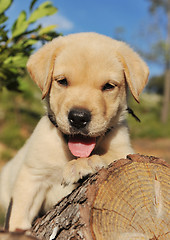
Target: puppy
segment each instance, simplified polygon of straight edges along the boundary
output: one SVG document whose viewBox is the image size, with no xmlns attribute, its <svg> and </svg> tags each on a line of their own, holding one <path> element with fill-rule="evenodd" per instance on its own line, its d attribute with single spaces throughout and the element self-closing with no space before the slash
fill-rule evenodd
<svg viewBox="0 0 170 240">
<path fill-rule="evenodd" d="M 46 98 L 47 108 L 47 115 L 40 120 L 32 135 L 23 147 L 13 159 L 6 164 L 1 173 L 0 194 L 0 200 L 2 205 L 7 208 L 10 202 L 9 220 L 8 224 L 11 231 L 18 228 L 22 229 L 26 229 L 30 228 L 33 220 L 42 209 L 45 212 L 58 201 L 72 191 L 75 187 L 78 180 L 90 174 L 94 173 L 99 169 L 107 166 L 114 160 L 126 157 L 127 154 L 133 153 L 130 143 L 127 125 L 125 120 L 127 109 L 127 84 L 133 96 L 138 103 L 140 94 L 147 82 L 149 70 L 146 65 L 135 52 L 124 43 L 96 33 L 79 33 L 57 38 L 44 46 L 34 54 L 30 58 L 27 65 L 28 71 L 33 79 L 42 91 L 42 99 Z"/>
</svg>

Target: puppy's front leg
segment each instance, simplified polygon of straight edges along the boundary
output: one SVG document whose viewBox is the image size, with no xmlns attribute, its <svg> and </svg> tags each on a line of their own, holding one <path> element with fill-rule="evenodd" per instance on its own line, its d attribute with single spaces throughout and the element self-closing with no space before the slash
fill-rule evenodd
<svg viewBox="0 0 170 240">
<path fill-rule="evenodd" d="M 21 170 L 19 175 L 14 186 L 13 192 L 12 195 L 12 204 L 10 214 L 7 225 L 9 226 L 9 230 L 11 231 L 15 231 L 17 229 L 29 229 L 33 220 L 38 213 L 41 207 L 43 202 L 46 189 L 43 185 L 43 181 L 40 175 L 35 174 L 31 168 L 24 166 Z"/>
<path fill-rule="evenodd" d="M 103 167 L 106 167 L 107 165 L 105 161 L 100 156 L 96 155 L 92 155 L 91 157 L 87 158 L 78 158 L 77 160 L 73 160 L 66 164 L 66 165 L 63 172 L 63 179 L 62 183 L 63 185 L 67 185 L 72 184 L 78 182 L 78 180 L 83 178 L 83 177 L 96 172 Z"/>
</svg>

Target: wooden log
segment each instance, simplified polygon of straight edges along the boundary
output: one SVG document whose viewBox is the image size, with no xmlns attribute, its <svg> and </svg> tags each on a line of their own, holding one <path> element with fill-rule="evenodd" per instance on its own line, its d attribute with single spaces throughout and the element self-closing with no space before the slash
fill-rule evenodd
<svg viewBox="0 0 170 240">
<path fill-rule="evenodd" d="M 95 240 L 121 240 L 146 239 L 150 240 L 153 239 L 166 240 L 170 239 L 170 228 L 169 224 L 170 216 L 170 203 L 169 195 L 170 191 L 169 186 L 170 181 L 169 170 L 169 166 L 165 161 L 155 157 L 149 157 L 136 154 L 134 155 L 128 155 L 126 159 L 119 160 L 113 163 L 106 169 L 102 169 L 97 173 L 90 177 L 69 195 L 63 199 L 50 211 L 44 216 L 35 222 L 31 230 L 31 234 L 39 239 L 58 240 L 60 239 L 65 240 L 78 239 Z"/>
</svg>

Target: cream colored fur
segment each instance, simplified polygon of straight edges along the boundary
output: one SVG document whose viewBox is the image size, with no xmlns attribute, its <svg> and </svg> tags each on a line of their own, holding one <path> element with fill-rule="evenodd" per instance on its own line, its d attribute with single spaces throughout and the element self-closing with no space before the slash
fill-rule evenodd
<svg viewBox="0 0 170 240">
<path fill-rule="evenodd" d="M 135 52 L 131 49 L 125 43 L 117 41 L 105 36 L 93 33 L 81 33 L 58 38 L 47 44 L 30 57 L 27 66 L 29 72 L 32 78 L 42 91 L 42 97 L 46 99 L 48 112 L 56 122 L 59 127 L 55 127 L 46 115 L 41 119 L 30 138 L 18 153 L 3 169 L 0 178 L 0 202 L 7 209 L 11 198 L 13 202 L 9 220 L 9 230 L 15 230 L 16 228 L 25 229 L 30 228 L 33 220 L 42 208 L 46 211 L 75 188 L 77 181 L 84 176 L 95 172 L 102 167 L 106 167 L 113 161 L 124 157 L 128 154 L 133 152 L 130 144 L 128 130 L 125 119 L 127 105 L 126 101 L 127 83 L 134 98 L 139 102 L 139 95 L 148 81 L 148 69 L 146 65 Z M 97 137 L 97 144 L 93 153 L 90 157 L 76 159 L 71 153 L 68 148 L 67 143 L 64 139 L 63 134 L 71 135 L 68 117 L 68 112 L 75 107 L 86 109 L 90 112 L 92 117 L 88 127 L 88 136 Z M 106 90 L 102 89 L 107 83 L 112 84 L 115 88 Z M 68 82 L 68 86 L 63 86 L 58 82 L 65 78 Z"/>
</svg>

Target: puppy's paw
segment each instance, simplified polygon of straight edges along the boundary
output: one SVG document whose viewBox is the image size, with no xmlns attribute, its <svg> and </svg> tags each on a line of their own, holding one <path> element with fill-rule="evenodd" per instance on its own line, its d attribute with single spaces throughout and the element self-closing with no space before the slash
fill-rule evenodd
<svg viewBox="0 0 170 240">
<path fill-rule="evenodd" d="M 103 167 L 106 167 L 106 165 L 102 159 L 102 158 L 97 155 L 94 155 L 89 158 L 78 158 L 77 160 L 73 160 L 66 164 L 63 174 L 63 178 L 62 185 L 66 186 L 67 185 L 76 183 L 81 179 L 86 176 L 92 174 L 96 172 Z"/>
<path fill-rule="evenodd" d="M 92 168 L 93 172 L 94 173 L 101 169 L 101 168 L 106 167 L 107 167 L 107 163 L 98 155 L 93 155 L 86 161 L 88 161 L 88 165 Z"/>
</svg>

